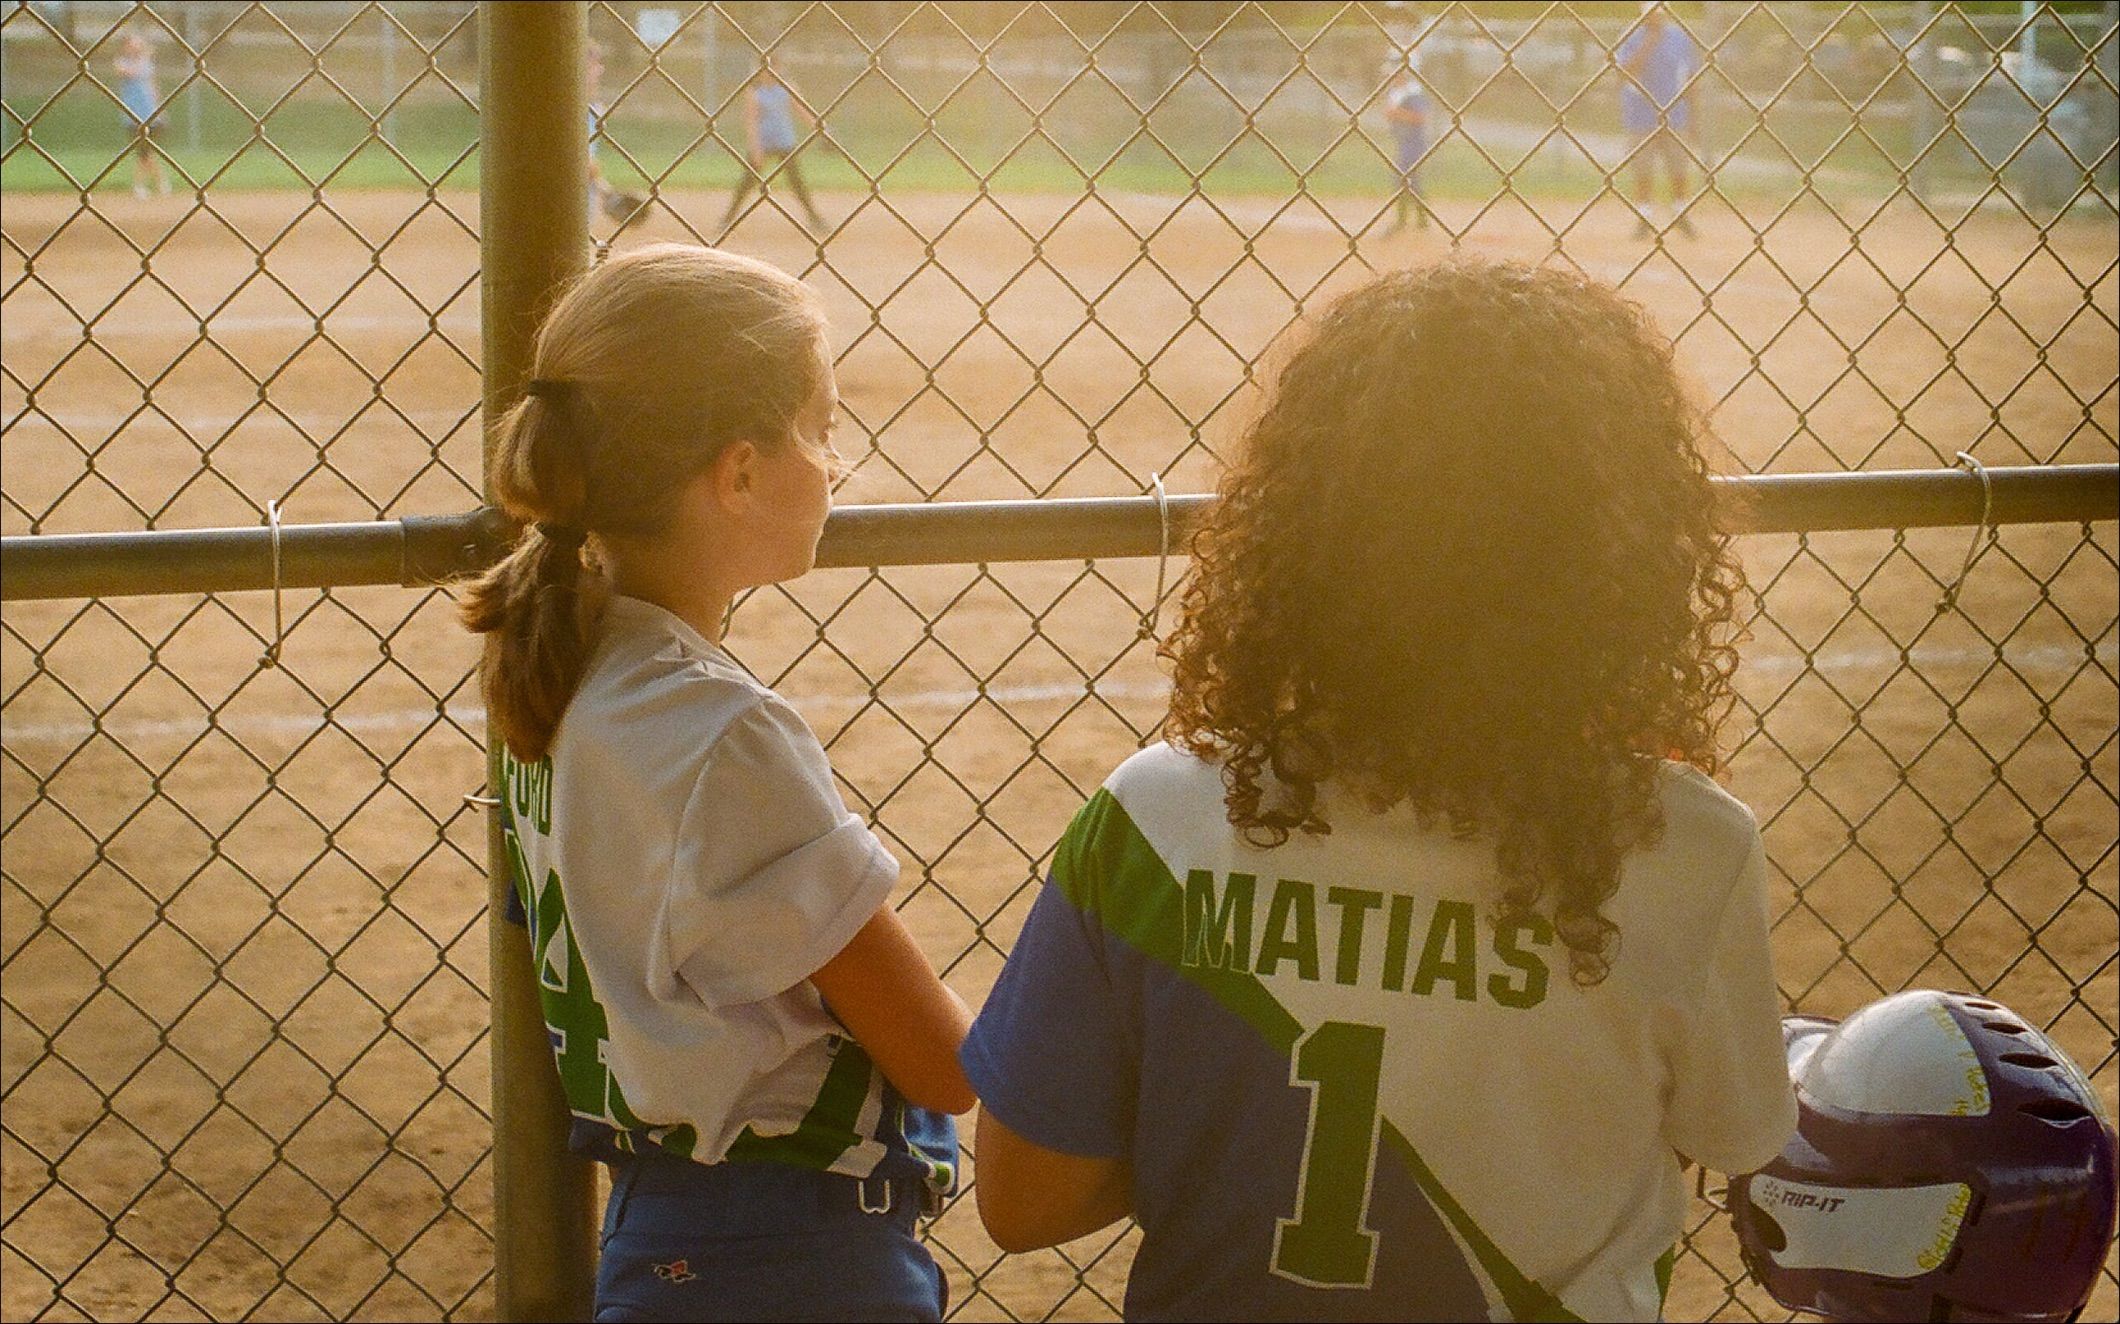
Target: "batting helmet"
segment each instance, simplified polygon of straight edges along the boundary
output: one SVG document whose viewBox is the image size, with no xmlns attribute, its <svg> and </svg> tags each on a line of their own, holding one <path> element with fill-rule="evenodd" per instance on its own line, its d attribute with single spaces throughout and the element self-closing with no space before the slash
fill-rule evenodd
<svg viewBox="0 0 2120 1324">
<path fill-rule="evenodd" d="M 1774 1163 L 1731 1184 L 1730 1208 L 1747 1268 L 1781 1305 L 1846 1321 L 1933 1320 L 2064 1321 L 2082 1310 L 2114 1234 L 2115 1130 L 2080 1069 L 2042 1033 L 1996 1002 L 1964 994 L 1912 990 L 1873 1002 L 1840 1022 L 1794 1017 L 1784 1020 L 1784 1041 L 1799 1102 L 1799 1130 Z"/>
</svg>

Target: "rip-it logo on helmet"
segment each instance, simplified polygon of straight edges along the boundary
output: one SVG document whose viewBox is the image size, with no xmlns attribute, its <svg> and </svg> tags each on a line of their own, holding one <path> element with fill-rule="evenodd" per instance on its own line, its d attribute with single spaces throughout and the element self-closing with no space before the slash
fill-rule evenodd
<svg viewBox="0 0 2120 1324">
<path fill-rule="evenodd" d="M 1730 1207 L 1747 1267 L 1781 1305 L 1848 1321 L 1918 1319 L 2068 1320 L 2081 1309 L 2097 1279 L 2115 1225 L 2115 1138 L 2112 1124 L 2082 1071 L 2044 1035 L 1996 1002 L 1962 994 L 1915 990 L 1878 1000 L 1839 1023 L 1800 1016 L 1784 1020 L 1784 1039 L 1800 1109 L 1799 1133 L 1767 1169 L 1732 1182 Z"/>
</svg>

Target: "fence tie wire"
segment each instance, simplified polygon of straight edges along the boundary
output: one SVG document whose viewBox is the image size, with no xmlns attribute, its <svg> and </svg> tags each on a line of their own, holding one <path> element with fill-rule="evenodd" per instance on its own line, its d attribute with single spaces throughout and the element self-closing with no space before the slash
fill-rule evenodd
<svg viewBox="0 0 2120 1324">
<path fill-rule="evenodd" d="M 1959 594 L 1982 545 L 1993 533 L 1993 487 L 1987 467 L 1968 451 L 1956 451 L 1954 467 L 1970 469 L 1979 479 L 1982 490 L 1982 513 L 1980 522 L 1974 531 L 1959 571 L 1938 600 L 1935 612 L 1939 615 L 1955 609 Z"/>
<path fill-rule="evenodd" d="M 1143 641 L 1155 639 L 1157 619 L 1167 583 L 1167 568 L 1170 551 L 1170 520 L 1167 492 L 1159 471 L 1151 473 L 1150 488 L 1155 499 L 1159 528 L 1157 572 L 1155 592 L 1141 616 L 1138 639 Z"/>
<path fill-rule="evenodd" d="M 280 502 L 276 499 L 268 499 L 267 512 L 270 535 L 270 551 L 273 611 L 273 631 L 271 639 L 259 660 L 261 667 L 276 668 L 279 664 L 284 632 L 282 556 L 282 532 Z"/>
</svg>

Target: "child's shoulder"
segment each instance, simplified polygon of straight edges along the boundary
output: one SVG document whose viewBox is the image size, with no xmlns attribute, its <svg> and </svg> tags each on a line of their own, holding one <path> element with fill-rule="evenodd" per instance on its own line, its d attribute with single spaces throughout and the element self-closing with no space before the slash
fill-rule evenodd
<svg viewBox="0 0 2120 1324">
<path fill-rule="evenodd" d="M 1107 777 L 1103 787 L 1123 803 L 1142 797 L 1181 796 L 1207 790 L 1218 803 L 1222 793 L 1219 767 L 1163 740 L 1157 740 L 1144 747 L 1126 760 Z"/>
<path fill-rule="evenodd" d="M 632 599 L 613 599 L 595 653 L 566 717 L 577 736 L 589 728 L 641 750 L 644 756 L 704 755 L 736 722 L 763 718 L 776 727 L 794 715 L 787 703 L 725 653 L 667 612 Z"/>
<path fill-rule="evenodd" d="M 1667 956 L 1675 968 L 1689 964 L 1702 934 L 1714 931 L 1731 895 L 1744 884 L 1747 862 L 1760 845 L 1760 832 L 1751 810 L 1700 770 L 1671 761 L 1660 767 L 1659 793 L 1663 830 L 1652 843 L 1627 857 L 1618 894 L 1607 908 L 1638 955 L 1659 948 L 1659 933 L 1679 943 Z"/>
<path fill-rule="evenodd" d="M 1660 797 L 1664 815 L 1666 836 L 1738 853 L 1747 852 L 1760 833 L 1755 816 L 1748 806 L 1698 768 L 1667 759 L 1660 767 Z"/>
</svg>

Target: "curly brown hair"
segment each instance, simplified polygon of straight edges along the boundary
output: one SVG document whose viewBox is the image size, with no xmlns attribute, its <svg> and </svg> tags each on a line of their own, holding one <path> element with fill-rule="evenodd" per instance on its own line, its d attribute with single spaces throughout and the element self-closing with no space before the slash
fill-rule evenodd
<svg viewBox="0 0 2120 1324">
<path fill-rule="evenodd" d="M 1336 300 L 1286 362 L 1194 541 L 1180 624 L 1161 652 L 1175 663 L 1175 691 L 1163 733 L 1174 745 L 1222 765 L 1229 821 L 1254 845 L 1279 846 L 1295 831 L 1327 834 L 1319 788 L 1332 780 L 1376 812 L 1409 804 L 1423 823 L 1496 840 L 1502 919 L 1549 913 L 1581 986 L 1607 975 L 1620 934 L 1599 908 L 1616 890 L 1624 854 L 1655 841 L 1663 827 L 1656 782 L 1662 756 L 1716 770 L 1715 731 L 1731 705 L 1736 604 L 1745 587 L 1709 483 L 1704 422 L 1676 378 L 1671 344 L 1618 292 L 1574 273 L 1515 264 L 1458 261 L 1384 276 Z"/>
</svg>

